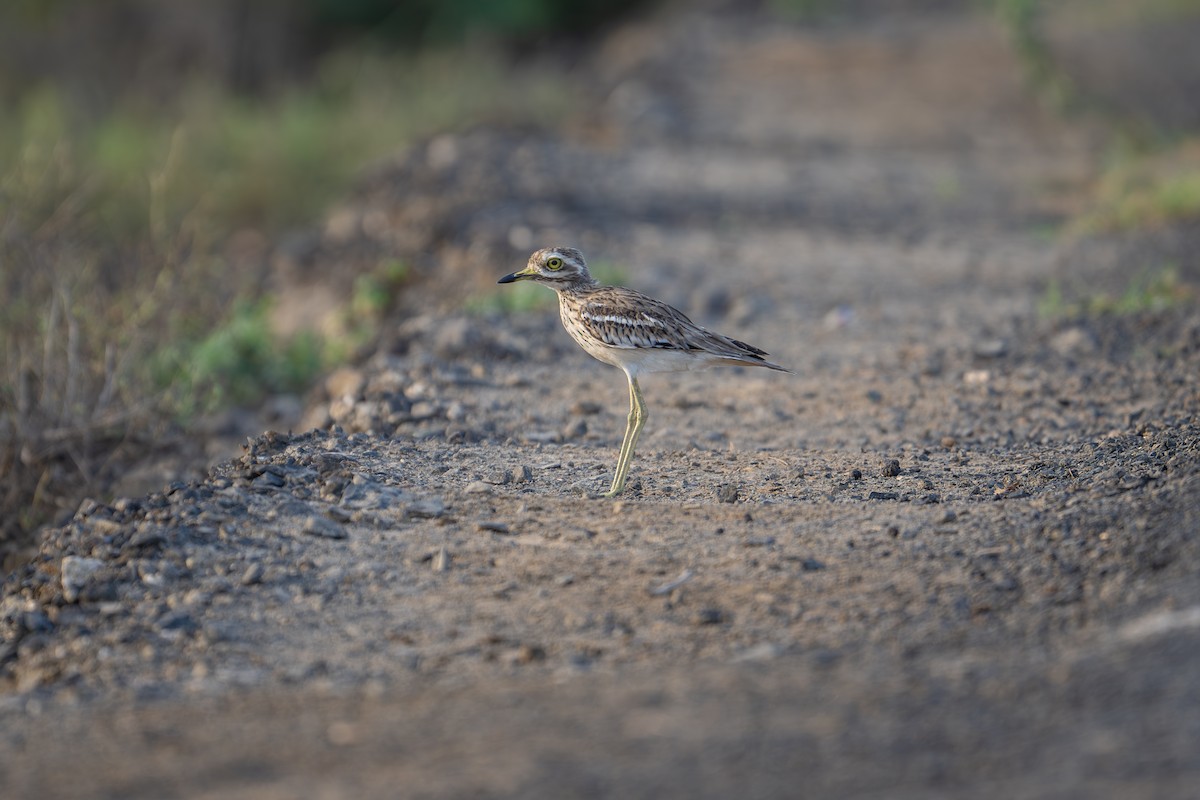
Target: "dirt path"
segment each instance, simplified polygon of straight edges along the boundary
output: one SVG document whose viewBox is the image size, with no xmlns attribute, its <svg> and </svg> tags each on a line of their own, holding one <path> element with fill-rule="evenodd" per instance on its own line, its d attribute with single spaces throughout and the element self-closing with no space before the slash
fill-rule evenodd
<svg viewBox="0 0 1200 800">
<path fill-rule="evenodd" d="M 1193 307 L 1119 317 L 1044 319 L 1037 311 L 1051 280 L 1074 292 L 1120 291 L 1132 270 L 1173 260 L 1185 281 L 1200 281 L 1194 234 L 1058 243 L 1042 233 L 1091 164 L 1084 133 L 1047 117 L 1025 96 L 997 32 L 970 17 L 892 18 L 822 38 L 752 18 L 694 12 L 616 32 L 595 58 L 599 109 L 565 138 L 487 131 L 440 139 L 373 177 L 340 213 L 313 260 L 387 252 L 427 254 L 421 304 L 373 360 L 333 376 L 310 421 L 339 423 L 340 431 L 268 436 L 203 482 L 87 510 L 44 542 L 42 560 L 8 578 L 1 607 L 0 776 L 12 796 L 203 797 L 585 796 L 1186 797 L 1200 779 L 1200 551 L 1200 317 Z M 762 346 L 797 376 L 733 370 L 644 380 L 651 416 L 623 500 L 591 498 L 606 486 L 625 419 L 623 377 L 574 349 L 550 307 L 504 317 L 462 311 L 536 245 L 576 243 L 595 261 L 626 265 L 624 281 L 684 308 L 698 321 Z"/>
</svg>

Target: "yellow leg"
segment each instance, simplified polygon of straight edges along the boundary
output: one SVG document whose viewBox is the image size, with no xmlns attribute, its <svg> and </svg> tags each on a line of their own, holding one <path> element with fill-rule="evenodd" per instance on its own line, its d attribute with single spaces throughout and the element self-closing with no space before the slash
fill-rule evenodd
<svg viewBox="0 0 1200 800">
<path fill-rule="evenodd" d="M 627 427 L 619 454 L 617 465 L 612 484 L 608 492 L 603 496 L 610 497 L 618 495 L 623 491 L 630 463 L 639 437 L 648 415 L 636 378 L 628 375 L 630 395 L 630 410 L 627 419 Z"/>
</svg>

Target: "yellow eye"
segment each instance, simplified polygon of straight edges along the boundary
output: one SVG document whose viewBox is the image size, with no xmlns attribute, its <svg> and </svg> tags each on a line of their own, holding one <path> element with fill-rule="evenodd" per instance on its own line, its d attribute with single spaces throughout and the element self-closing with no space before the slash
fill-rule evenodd
<svg viewBox="0 0 1200 800">
<path fill-rule="evenodd" d="M 556 271 L 563 267 L 563 259 L 556 257 L 552 257 L 546 261 L 546 266 L 549 270 Z"/>
</svg>

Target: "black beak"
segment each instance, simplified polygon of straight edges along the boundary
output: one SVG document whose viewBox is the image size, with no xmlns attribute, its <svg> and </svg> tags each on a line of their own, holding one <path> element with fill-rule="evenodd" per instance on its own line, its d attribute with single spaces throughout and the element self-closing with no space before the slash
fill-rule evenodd
<svg viewBox="0 0 1200 800">
<path fill-rule="evenodd" d="M 514 272 L 504 276 L 499 279 L 497 283 L 500 284 L 506 284 L 514 282 L 519 280 L 518 273 Z"/>
</svg>

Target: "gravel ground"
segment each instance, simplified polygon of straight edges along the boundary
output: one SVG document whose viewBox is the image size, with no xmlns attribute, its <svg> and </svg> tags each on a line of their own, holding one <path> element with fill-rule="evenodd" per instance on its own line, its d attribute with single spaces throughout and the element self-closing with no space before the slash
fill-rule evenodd
<svg viewBox="0 0 1200 800">
<path fill-rule="evenodd" d="M 1184 286 L 1200 283 L 1196 229 L 1068 240 L 1048 237 L 1095 158 L 1087 130 L 1052 119 L 1028 98 L 997 32 L 977 19 L 949 14 L 889 18 L 826 36 L 751 16 L 681 11 L 612 33 L 590 61 L 596 109 L 561 135 L 486 129 L 434 139 L 372 174 L 316 237 L 279 247 L 299 275 L 399 253 L 422 272 L 396 327 L 376 353 L 329 376 L 293 434 L 267 433 L 202 479 L 108 504 L 87 503 L 68 525 L 48 532 L 33 563 L 8 576 L 0 604 L 0 775 L 12 797 L 805 796 L 870 797 L 1189 797 L 1200 780 L 1200 423 L 1200 315 L 1194 302 L 1120 315 L 1045 313 L 1051 285 L 1078 299 L 1124 291 L 1132 272 L 1174 263 Z M 545 244 L 571 244 L 707 325 L 763 347 L 796 376 L 737 369 L 644 379 L 650 417 L 623 498 L 603 501 L 625 422 L 625 379 L 574 348 L 551 305 L 502 314 L 493 281 Z"/>
</svg>

